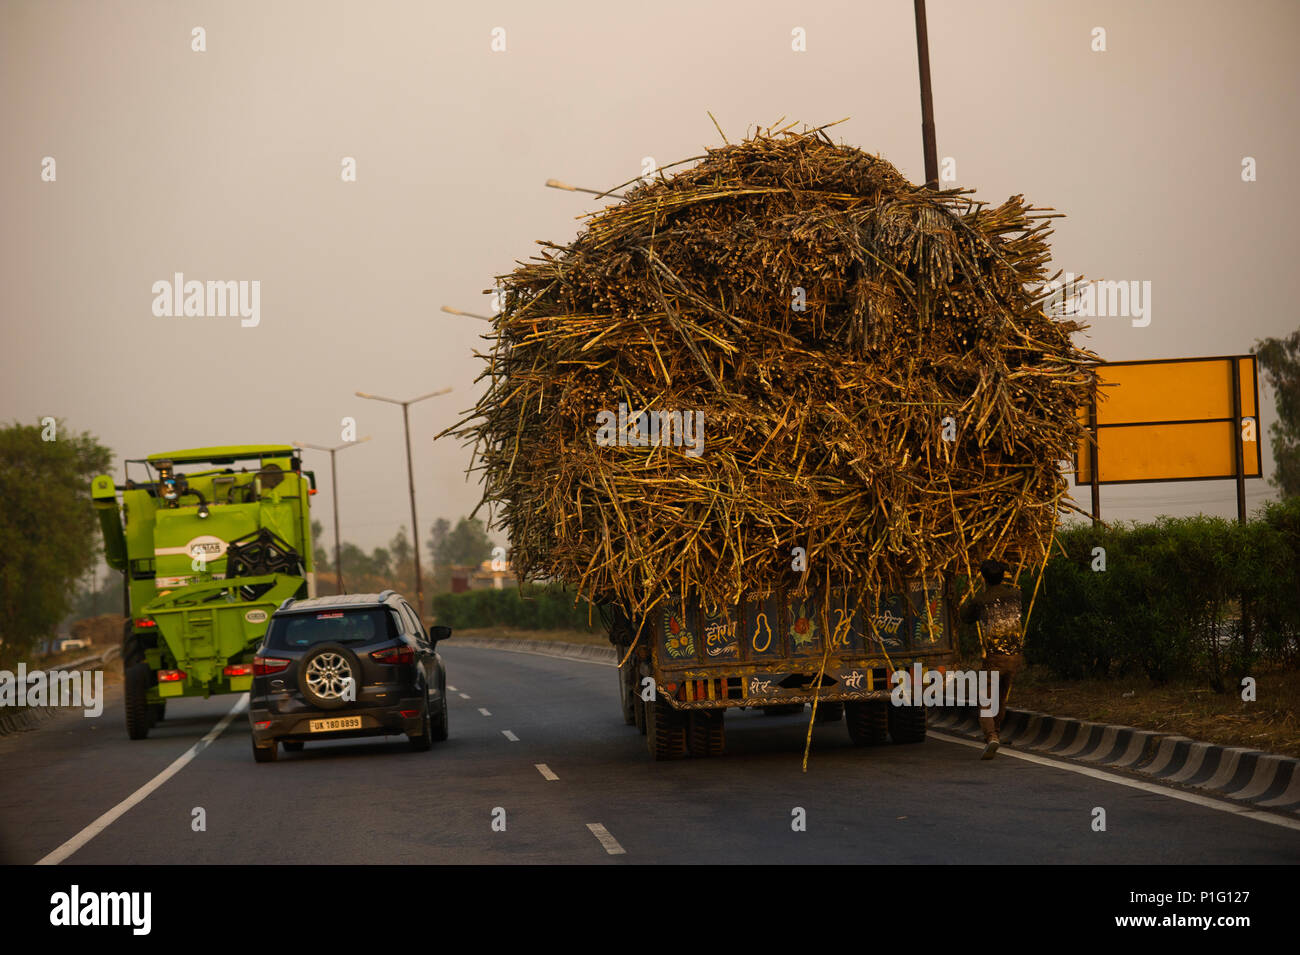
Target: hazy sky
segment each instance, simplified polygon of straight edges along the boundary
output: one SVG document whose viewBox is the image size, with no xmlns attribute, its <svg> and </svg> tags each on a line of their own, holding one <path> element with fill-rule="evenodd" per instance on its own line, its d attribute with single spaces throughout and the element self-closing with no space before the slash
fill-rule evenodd
<svg viewBox="0 0 1300 955">
<path fill-rule="evenodd" d="M 0 203 L 4 249 L 0 262 L 0 419 L 31 422 L 50 414 L 96 434 L 122 458 L 194 446 L 264 442 L 340 443 L 340 419 L 350 415 L 373 441 L 339 454 L 343 535 L 370 549 L 409 521 L 400 409 L 353 397 L 357 389 L 406 398 L 449 385 L 454 392 L 411 409 L 422 536 L 435 518 L 468 514 L 480 493 L 465 477 L 468 449 L 432 436 L 474 403 L 483 323 L 440 313 L 441 304 L 487 312 L 484 289 L 544 240 L 570 241 L 591 198 L 544 188 L 548 176 L 603 189 L 639 175 L 644 156 L 666 165 L 720 143 L 709 110 L 732 140 L 783 117 L 817 125 L 850 116 L 834 137 L 890 159 L 913 180 L 924 179 L 912 2 L 611 2 L 0 2 Z M 1058 267 L 1091 277 L 1152 282 L 1151 324 L 1100 318 L 1082 343 L 1109 360 L 1244 353 L 1260 338 L 1296 328 L 1298 217 L 1284 174 L 1298 154 L 1297 2 L 1122 2 L 929 0 L 929 26 L 939 156 L 955 159 L 958 183 L 995 202 L 1016 192 L 1066 213 L 1053 243 Z M 260 281 L 260 320 L 155 317 L 153 284 L 179 272 L 188 280 Z M 1104 516 L 1135 519 L 1157 513 L 1235 513 L 1230 482 L 1103 488 Z M 306 453 L 322 479 L 317 516 L 330 528 L 328 456 Z M 1247 482 L 1251 507 L 1273 493 L 1259 480 Z M 1258 182 L 1241 181 L 1244 156 L 1257 159 Z M 341 181 L 343 157 L 356 159 L 357 181 Z M 1093 27 L 1105 28 L 1107 51 L 1091 51 Z M 42 181 L 43 157 L 54 157 L 57 180 Z M 793 29 L 806 31 L 806 53 L 791 50 Z M 492 52 L 493 28 L 505 28 L 505 52 Z M 205 30 L 206 52 L 192 51 L 193 28 Z M 1271 394 L 1264 392 L 1262 425 L 1274 420 Z"/>
</svg>

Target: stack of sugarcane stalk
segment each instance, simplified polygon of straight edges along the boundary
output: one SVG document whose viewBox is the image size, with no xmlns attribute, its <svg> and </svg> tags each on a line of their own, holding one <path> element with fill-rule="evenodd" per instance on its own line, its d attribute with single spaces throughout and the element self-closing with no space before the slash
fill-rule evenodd
<svg viewBox="0 0 1300 955">
<path fill-rule="evenodd" d="M 888 161 L 831 141 L 825 132 L 784 129 L 711 150 L 687 170 L 640 184 L 588 220 L 584 231 L 566 247 L 543 242 L 544 253 L 499 280 L 506 295 L 484 372 L 488 387 L 471 414 L 448 431 L 472 442 L 495 525 L 507 529 L 520 578 L 563 578 L 589 597 L 643 609 L 670 591 L 726 606 L 788 584 L 801 547 L 808 566 L 795 585 L 823 584 L 861 594 L 900 592 L 907 578 L 961 571 L 989 556 L 1024 564 L 1044 557 L 1066 485 L 1060 463 L 1072 456 L 1083 430 L 1076 412 L 1092 384 L 1091 354 L 1071 344 L 1080 324 L 1051 317 L 1044 308 L 1051 216 L 1016 197 L 991 207 L 958 190 L 934 191 L 910 184 Z M 703 445 L 636 440 L 650 429 L 640 411 L 703 413 Z M 600 430 L 625 405 L 631 441 Z"/>
</svg>

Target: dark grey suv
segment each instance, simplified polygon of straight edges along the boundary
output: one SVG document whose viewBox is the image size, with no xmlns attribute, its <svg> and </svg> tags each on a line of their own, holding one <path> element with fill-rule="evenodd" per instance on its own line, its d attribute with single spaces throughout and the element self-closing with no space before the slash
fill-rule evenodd
<svg viewBox="0 0 1300 955">
<path fill-rule="evenodd" d="M 260 762 L 276 761 L 280 742 L 288 752 L 302 750 L 305 741 L 406 733 L 415 749 L 426 750 L 449 735 L 445 671 L 435 643 L 452 635 L 448 627 L 432 627 L 427 633 L 413 610 L 401 596 L 390 590 L 379 594 L 358 594 L 285 601 L 273 615 L 255 661 L 249 713 L 255 759 Z"/>
</svg>

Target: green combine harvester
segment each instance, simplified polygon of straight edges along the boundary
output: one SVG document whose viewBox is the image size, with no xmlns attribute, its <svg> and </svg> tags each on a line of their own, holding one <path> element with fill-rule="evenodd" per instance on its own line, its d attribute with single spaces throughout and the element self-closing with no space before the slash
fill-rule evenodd
<svg viewBox="0 0 1300 955">
<path fill-rule="evenodd" d="M 262 641 L 270 616 L 285 599 L 315 596 L 309 498 L 315 491 L 314 474 L 302 471 L 297 451 L 290 446 L 252 445 L 203 448 L 152 455 L 145 459 L 127 461 L 125 485 L 116 485 L 109 474 L 92 479 L 92 497 L 101 523 L 108 565 L 123 572 L 126 621 L 122 646 L 126 724 L 130 739 L 144 739 L 152 726 L 164 719 L 167 699 L 248 691 L 253 683 L 253 654 Z M 130 465 L 144 466 L 148 480 L 130 480 Z"/>
</svg>

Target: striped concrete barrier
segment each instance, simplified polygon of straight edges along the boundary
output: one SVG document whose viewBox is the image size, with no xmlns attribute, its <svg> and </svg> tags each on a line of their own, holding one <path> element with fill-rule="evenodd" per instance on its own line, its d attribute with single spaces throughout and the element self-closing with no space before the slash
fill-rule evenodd
<svg viewBox="0 0 1300 955">
<path fill-rule="evenodd" d="M 1129 771 L 1171 784 L 1200 790 L 1228 799 L 1271 809 L 1300 813 L 1300 759 L 1255 750 L 1208 743 L 1182 736 L 1111 724 L 1103 724 L 1008 708 L 1000 736 L 1005 745 L 1068 759 Z M 933 727 L 970 736 L 980 736 L 976 709 L 969 707 L 934 710 L 930 723 Z"/>
</svg>

